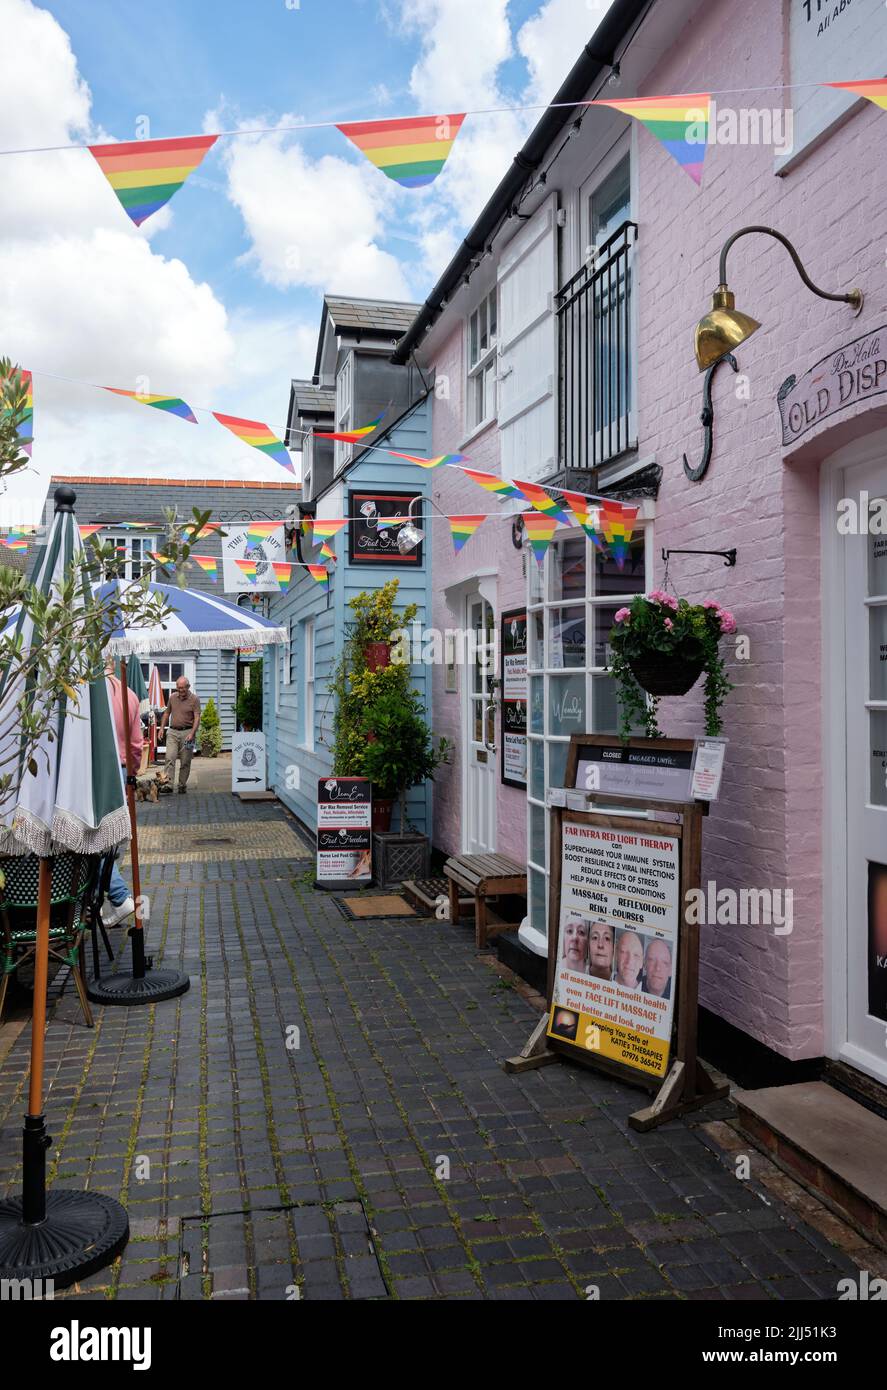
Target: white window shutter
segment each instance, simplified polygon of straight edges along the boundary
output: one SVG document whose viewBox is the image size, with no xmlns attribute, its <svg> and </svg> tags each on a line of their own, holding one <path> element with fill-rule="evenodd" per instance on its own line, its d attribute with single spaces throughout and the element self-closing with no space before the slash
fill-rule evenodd
<svg viewBox="0 0 887 1390">
<path fill-rule="evenodd" d="M 544 203 L 505 248 L 498 270 L 498 417 L 502 477 L 535 480 L 555 473 L 557 466 L 557 323 L 555 300 L 557 289 L 557 194 Z"/>
</svg>

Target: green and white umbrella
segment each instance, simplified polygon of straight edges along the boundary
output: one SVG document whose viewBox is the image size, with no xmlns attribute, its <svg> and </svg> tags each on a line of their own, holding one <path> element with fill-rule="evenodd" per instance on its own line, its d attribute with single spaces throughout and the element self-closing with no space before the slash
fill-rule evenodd
<svg viewBox="0 0 887 1390">
<path fill-rule="evenodd" d="M 136 655 L 131 655 L 127 662 L 127 682 L 129 690 L 135 693 L 140 703 L 140 713 L 145 714 L 150 707 L 148 686 L 145 681 L 139 660 Z"/>
<path fill-rule="evenodd" d="M 91 683 L 76 687 L 76 700 L 62 699 L 51 717 L 52 739 L 47 732 L 34 749 L 27 748 L 17 707 L 25 688 L 24 680 L 8 669 L 4 675 L 0 648 L 0 761 L 4 772 L 13 771 L 12 783 L 5 794 L 0 793 L 0 855 L 36 854 L 44 858 L 67 849 L 84 854 L 103 853 L 130 837 L 130 828 L 107 684 L 103 673 Z M 57 511 L 32 583 L 46 596 L 56 593 L 66 571 L 83 553 L 74 512 L 68 507 Z M 42 639 L 30 616 L 21 610 L 14 629 L 25 652 Z M 36 765 L 36 775 L 27 769 L 31 757 Z M 90 589 L 85 585 L 86 601 L 90 601 Z"/>
</svg>

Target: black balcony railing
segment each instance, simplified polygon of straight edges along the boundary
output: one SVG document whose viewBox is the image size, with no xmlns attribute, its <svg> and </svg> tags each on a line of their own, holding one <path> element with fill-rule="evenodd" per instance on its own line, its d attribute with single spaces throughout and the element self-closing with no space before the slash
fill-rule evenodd
<svg viewBox="0 0 887 1390">
<path fill-rule="evenodd" d="M 596 252 L 593 259 L 565 284 L 557 296 L 559 334 L 560 467 L 568 469 L 590 469 L 626 451 L 636 443 L 633 368 L 632 283 L 632 249 L 637 238 L 637 224 L 627 220 Z"/>
</svg>

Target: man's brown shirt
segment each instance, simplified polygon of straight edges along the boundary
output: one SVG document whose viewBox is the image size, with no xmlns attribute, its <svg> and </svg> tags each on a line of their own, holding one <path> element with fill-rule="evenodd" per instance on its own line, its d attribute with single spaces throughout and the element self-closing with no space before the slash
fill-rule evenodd
<svg viewBox="0 0 887 1390">
<path fill-rule="evenodd" d="M 177 692 L 171 693 L 168 709 L 170 726 L 176 730 L 191 729 L 199 721 L 201 708 L 200 700 L 192 690 L 182 699 Z"/>
</svg>

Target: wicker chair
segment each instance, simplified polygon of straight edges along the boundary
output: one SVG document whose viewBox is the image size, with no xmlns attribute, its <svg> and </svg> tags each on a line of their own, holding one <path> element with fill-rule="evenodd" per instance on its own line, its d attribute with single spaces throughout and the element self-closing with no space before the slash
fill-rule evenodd
<svg viewBox="0 0 887 1390">
<path fill-rule="evenodd" d="M 99 862 L 98 857 L 64 853 L 54 858 L 52 865 L 49 953 L 70 968 L 87 1025 L 93 1027 L 93 1018 L 86 994 L 81 967 L 81 949 L 86 926 L 84 908 L 94 888 Z M 5 882 L 0 891 L 0 1022 L 10 975 L 36 952 L 39 858 L 34 854 L 0 860 Z"/>
</svg>

